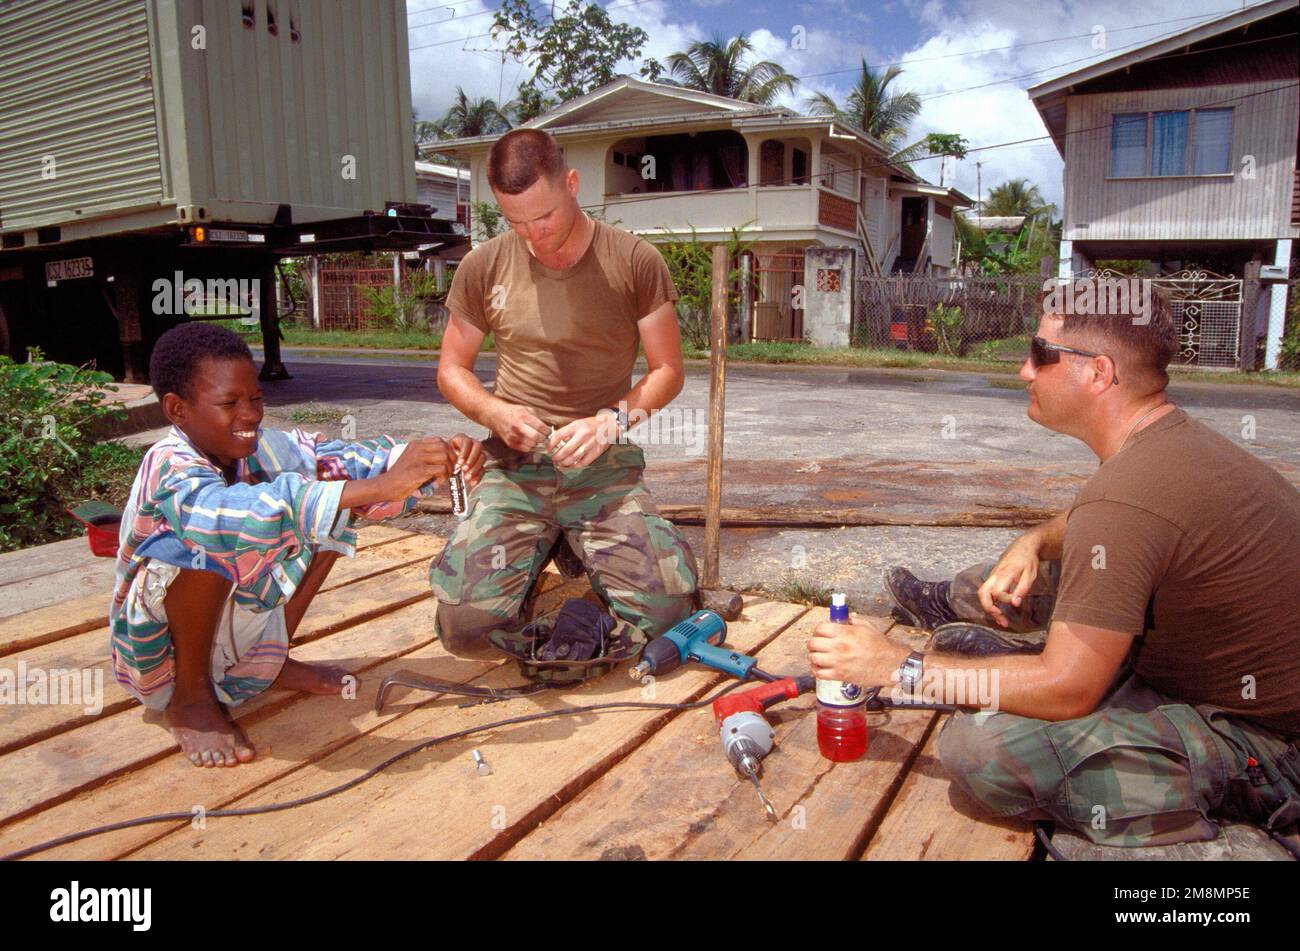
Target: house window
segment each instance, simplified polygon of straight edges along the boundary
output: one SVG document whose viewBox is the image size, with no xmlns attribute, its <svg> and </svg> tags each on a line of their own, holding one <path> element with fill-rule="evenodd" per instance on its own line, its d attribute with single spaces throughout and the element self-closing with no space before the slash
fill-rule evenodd
<svg viewBox="0 0 1300 951">
<path fill-rule="evenodd" d="M 806 185 L 809 183 L 808 178 L 808 152 L 797 147 L 792 149 L 792 180 L 795 185 Z"/>
<path fill-rule="evenodd" d="M 1231 171 L 1232 109 L 1202 109 L 1119 114 L 1112 115 L 1110 174 L 1111 178 L 1225 174 Z"/>
<path fill-rule="evenodd" d="M 1186 175 L 1186 163 L 1188 139 L 1188 113 L 1184 111 L 1179 112 L 1158 112 L 1153 114 L 1151 123 L 1152 133 L 1150 174 L 1154 176 Z"/>
<path fill-rule="evenodd" d="M 832 191 L 852 199 L 856 196 L 856 172 L 850 168 L 847 160 L 838 156 L 822 155 L 822 177 L 821 184 Z"/>
<path fill-rule="evenodd" d="M 1195 110 L 1192 149 L 1192 175 L 1229 173 L 1231 169 L 1232 109 Z"/>
</svg>

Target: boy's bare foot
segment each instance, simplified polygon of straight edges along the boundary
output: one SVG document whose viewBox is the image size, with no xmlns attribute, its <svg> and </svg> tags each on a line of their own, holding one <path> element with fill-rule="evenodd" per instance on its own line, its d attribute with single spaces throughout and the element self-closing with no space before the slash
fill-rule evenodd
<svg viewBox="0 0 1300 951">
<path fill-rule="evenodd" d="M 241 729 L 231 721 L 215 700 L 180 705 L 174 699 L 164 711 L 163 717 L 174 737 L 181 746 L 183 754 L 196 766 L 234 766 L 254 760 L 256 751 Z"/>
<path fill-rule="evenodd" d="M 342 668 L 305 663 L 289 658 L 285 662 L 273 686 L 283 689 L 320 694 L 340 694 L 344 686 L 344 677 L 350 673 Z"/>
</svg>

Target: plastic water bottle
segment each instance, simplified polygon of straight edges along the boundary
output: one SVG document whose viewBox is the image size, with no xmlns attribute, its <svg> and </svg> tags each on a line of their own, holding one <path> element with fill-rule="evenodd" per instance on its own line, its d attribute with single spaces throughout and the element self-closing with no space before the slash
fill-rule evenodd
<svg viewBox="0 0 1300 951">
<path fill-rule="evenodd" d="M 818 704 L 817 735 L 819 751 L 828 760 L 839 762 L 858 760 L 865 753 L 868 741 L 865 714 L 863 708 L 864 699 L 861 687 L 851 683 L 818 679 L 815 684 Z M 849 623 L 845 593 L 836 593 L 832 595 L 829 620 L 833 623 Z"/>
</svg>

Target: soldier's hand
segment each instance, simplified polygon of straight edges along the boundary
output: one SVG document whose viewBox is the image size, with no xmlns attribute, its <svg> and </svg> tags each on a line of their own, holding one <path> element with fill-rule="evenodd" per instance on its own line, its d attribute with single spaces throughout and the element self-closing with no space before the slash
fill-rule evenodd
<svg viewBox="0 0 1300 951">
<path fill-rule="evenodd" d="M 509 447 L 521 452 L 531 452 L 547 439 L 550 428 L 527 407 L 501 402 L 492 419 L 490 427 Z"/>
<path fill-rule="evenodd" d="M 455 464 L 458 465 L 468 487 L 475 487 L 481 479 L 485 461 L 485 455 L 481 443 L 463 434 L 458 434 L 450 438 L 449 442 L 455 454 Z"/>
<path fill-rule="evenodd" d="M 1009 627 L 1009 621 L 1000 608 L 1001 604 L 1008 603 L 1020 608 L 1038 576 L 1039 562 L 1037 551 L 1018 540 L 1007 549 L 978 590 L 978 599 L 986 614 L 1001 627 Z"/>
<path fill-rule="evenodd" d="M 548 444 L 555 465 L 559 468 L 579 468 L 590 464 L 601 455 L 610 443 L 609 421 L 605 416 L 595 416 L 576 420 L 555 431 Z"/>
</svg>

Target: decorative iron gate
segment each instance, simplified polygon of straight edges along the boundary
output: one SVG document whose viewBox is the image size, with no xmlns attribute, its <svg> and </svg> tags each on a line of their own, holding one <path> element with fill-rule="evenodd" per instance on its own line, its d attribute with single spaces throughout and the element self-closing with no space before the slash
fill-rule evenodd
<svg viewBox="0 0 1300 951">
<path fill-rule="evenodd" d="M 1190 268 L 1153 279 L 1152 283 L 1170 293 L 1174 318 L 1179 328 L 1179 348 L 1175 363 L 1207 369 L 1232 370 L 1238 368 L 1241 330 L 1242 280 L 1197 268 Z"/>
<path fill-rule="evenodd" d="M 370 312 L 368 290 L 393 284 L 392 268 L 321 268 L 321 289 L 322 301 L 320 330 L 360 330 L 370 328 L 374 323 Z"/>
</svg>

